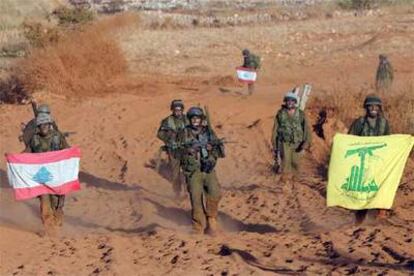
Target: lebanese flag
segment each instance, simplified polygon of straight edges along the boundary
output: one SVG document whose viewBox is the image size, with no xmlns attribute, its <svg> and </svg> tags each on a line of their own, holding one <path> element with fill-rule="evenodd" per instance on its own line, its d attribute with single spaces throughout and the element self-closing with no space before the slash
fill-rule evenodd
<svg viewBox="0 0 414 276">
<path fill-rule="evenodd" d="M 257 75 L 255 69 L 243 67 L 237 67 L 236 70 L 239 81 L 246 83 L 253 83 L 256 81 Z"/>
<path fill-rule="evenodd" d="M 42 153 L 33 153 L 11 154 L 6 154 L 7 166 L 7 171 L 9 183 L 14 188 L 15 200 L 23 200 L 32 198 L 44 194 L 52 194 L 63 195 L 80 189 L 80 184 L 78 178 L 81 152 L 79 147 L 72 147 L 67 149 Z"/>
</svg>

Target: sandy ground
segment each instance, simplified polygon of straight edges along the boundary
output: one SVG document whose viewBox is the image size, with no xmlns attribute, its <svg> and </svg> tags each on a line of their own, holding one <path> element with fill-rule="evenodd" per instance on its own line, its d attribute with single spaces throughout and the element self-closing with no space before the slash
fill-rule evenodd
<svg viewBox="0 0 414 276">
<path fill-rule="evenodd" d="M 69 195 L 65 208 L 65 224 L 59 237 L 42 237 L 37 199 L 15 203 L 5 175 L 5 160 L 0 161 L 1 186 L 0 203 L 0 275 L 214 275 L 321 274 L 338 275 L 359 273 L 365 275 L 406 275 L 414 272 L 414 195 L 413 161 L 409 162 L 389 219 L 381 223 L 371 220 L 359 227 L 353 225 L 353 214 L 347 210 L 325 207 L 326 180 L 316 172 L 316 165 L 324 165 L 318 158 L 330 145 L 314 136 L 315 146 L 306 157 L 308 163 L 299 180 L 284 184 L 270 170 L 272 159 L 269 147 L 272 119 L 281 102 L 283 93 L 294 85 L 310 82 L 318 93 L 341 86 L 352 89 L 371 88 L 379 52 L 387 53 L 394 65 L 397 77 L 396 86 L 405 87 L 414 78 L 414 15 L 409 13 L 389 15 L 313 20 L 275 24 L 266 26 L 175 30 L 139 30 L 132 28 L 117 35 L 128 59 L 131 73 L 128 89 L 114 89 L 113 93 L 94 97 L 56 95 L 52 93 L 38 93 L 35 97 L 50 104 L 61 129 L 78 132 L 69 138 L 69 143 L 81 146 L 83 153 L 80 177 L 83 190 Z M 161 143 L 154 137 L 160 120 L 168 114 L 169 101 L 176 98 L 183 98 L 187 106 L 200 104 L 209 106 L 213 123 L 219 136 L 239 143 L 227 145 L 227 158 L 219 161 L 217 169 L 223 192 L 219 217 L 224 233 L 217 237 L 191 235 L 190 205 L 187 197 L 180 201 L 174 200 L 165 163 L 158 174 L 154 169 L 154 161 Z M 22 151 L 22 144 L 18 143 L 19 124 L 32 118 L 30 106 L 0 105 L 0 153 Z M 255 94 L 250 97 L 244 96 L 246 89 L 234 80 L 234 67 L 240 64 L 240 50 L 246 46 L 265 58 Z"/>
</svg>

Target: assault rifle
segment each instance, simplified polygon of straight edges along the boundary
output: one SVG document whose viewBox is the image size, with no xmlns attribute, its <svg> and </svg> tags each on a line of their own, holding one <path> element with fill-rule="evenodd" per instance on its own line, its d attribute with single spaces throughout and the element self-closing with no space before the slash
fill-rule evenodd
<svg viewBox="0 0 414 276">
<path fill-rule="evenodd" d="M 228 141 L 224 138 L 221 139 L 214 139 L 214 140 L 198 142 L 176 143 L 175 142 L 161 146 L 157 154 L 155 161 L 155 169 L 158 173 L 160 168 L 161 162 L 161 158 L 162 152 L 174 152 L 179 151 L 186 148 L 191 148 L 198 152 L 200 152 L 202 158 L 207 158 L 208 156 L 207 145 L 209 144 L 214 147 L 221 147 L 225 144 L 230 143 L 238 143 L 233 141 Z"/>
<path fill-rule="evenodd" d="M 275 163 L 274 161 L 273 171 L 278 174 L 282 173 L 282 164 L 283 148 L 283 144 L 280 138 L 278 138 L 276 142 L 277 144 L 277 148 L 274 153 L 275 157 L 274 155 Z"/>
<path fill-rule="evenodd" d="M 67 132 L 62 132 L 63 136 L 66 138 L 67 138 L 72 135 L 73 135 L 78 133 L 73 131 L 69 131 Z"/>
<path fill-rule="evenodd" d="M 206 116 L 207 127 L 210 134 L 214 136 L 212 137 L 216 137 L 216 135 L 212 127 L 212 126 L 209 113 L 208 106 L 204 106 L 204 109 Z M 220 143 L 222 144 L 218 144 L 219 156 L 220 158 L 224 158 L 225 156 L 225 150 L 223 144 L 225 143 Z M 225 141 L 224 139 L 223 141 Z"/>
<path fill-rule="evenodd" d="M 210 145 L 215 148 L 219 150 L 219 157 L 224 157 L 224 149 L 223 145 L 229 143 L 237 143 L 232 141 L 228 141 L 223 138 L 222 139 L 218 139 L 199 141 L 195 141 L 182 144 L 178 144 L 178 149 L 183 148 L 191 148 L 195 151 L 200 153 L 201 160 L 202 159 L 207 159 L 209 156 L 208 149 L 207 151 L 207 146 Z"/>
<path fill-rule="evenodd" d="M 201 148 L 206 148 L 209 144 L 214 147 L 215 146 L 219 146 L 230 143 L 238 143 L 234 141 L 229 141 L 224 138 L 219 138 L 221 139 L 215 139 L 203 141 L 197 141 L 182 143 L 171 143 L 163 146 L 160 148 L 167 150 L 167 149 L 176 150 L 188 148 L 192 148 L 198 150 L 203 149 Z"/>
</svg>

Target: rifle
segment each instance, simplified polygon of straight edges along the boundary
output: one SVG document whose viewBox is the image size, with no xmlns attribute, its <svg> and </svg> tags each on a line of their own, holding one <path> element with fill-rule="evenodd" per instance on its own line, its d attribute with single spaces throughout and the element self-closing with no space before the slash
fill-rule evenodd
<svg viewBox="0 0 414 276">
<path fill-rule="evenodd" d="M 31 103 L 32 108 L 34 116 L 35 118 L 37 115 L 37 102 L 36 102 L 32 100 Z"/>
<path fill-rule="evenodd" d="M 77 132 L 69 131 L 67 132 L 62 132 L 63 136 L 66 138 L 67 138 L 72 135 L 77 134 Z"/>
<path fill-rule="evenodd" d="M 161 146 L 158 151 L 157 154 L 155 161 L 155 170 L 159 173 L 160 171 L 159 170 L 161 163 L 161 159 L 162 153 L 163 151 L 167 151 L 167 150 L 166 146 Z"/>
<path fill-rule="evenodd" d="M 277 143 L 275 154 L 275 160 L 273 168 L 273 171 L 277 174 L 281 174 L 282 172 L 282 166 L 283 148 L 283 144 L 280 138 L 277 138 L 276 144 Z"/>
<path fill-rule="evenodd" d="M 218 146 L 231 143 L 239 143 L 235 141 L 229 141 L 225 139 L 227 138 L 218 138 L 220 139 L 216 139 L 201 141 L 196 141 L 181 143 L 172 143 L 161 146 L 160 149 L 161 151 L 174 150 L 189 148 L 199 149 L 201 148 L 205 148 L 209 144 L 214 147 L 214 146 Z"/>
<path fill-rule="evenodd" d="M 208 106 L 204 106 L 205 113 L 206 115 L 207 127 L 210 134 L 214 136 L 212 137 L 216 137 L 216 135 L 212 127 L 209 113 Z M 225 154 L 224 143 L 221 143 L 217 144 L 219 151 L 219 157 L 224 158 L 225 156 Z M 217 139 L 220 140 L 225 141 L 225 139 Z"/>
<path fill-rule="evenodd" d="M 212 135 L 216 136 L 214 130 L 212 129 L 210 117 L 209 113 L 208 106 L 204 106 L 204 109 L 206 117 L 207 126 L 208 130 Z"/>
</svg>

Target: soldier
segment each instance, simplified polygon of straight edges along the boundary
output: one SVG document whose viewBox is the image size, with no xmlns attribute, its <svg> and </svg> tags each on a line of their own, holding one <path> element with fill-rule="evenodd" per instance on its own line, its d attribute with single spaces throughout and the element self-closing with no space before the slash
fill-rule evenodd
<svg viewBox="0 0 414 276">
<path fill-rule="evenodd" d="M 242 67 L 248 68 L 256 70 L 260 68 L 260 57 L 251 53 L 248 49 L 244 49 L 242 52 L 243 58 L 243 63 Z M 254 91 L 254 83 L 249 83 L 248 86 L 248 92 L 251 96 Z"/>
<path fill-rule="evenodd" d="M 36 116 L 42 113 L 51 115 L 50 114 L 50 109 L 48 105 L 46 104 L 42 104 L 38 106 L 37 105 L 35 101 L 32 101 L 32 106 L 34 115 L 35 115 L 33 119 L 31 120 L 26 124 L 24 126 L 22 130 L 21 140 L 24 142 L 26 148 L 27 147 L 31 139 L 36 132 L 37 128 L 36 121 Z M 52 126 L 55 130 L 59 130 L 55 122 L 53 120 Z"/>
<path fill-rule="evenodd" d="M 37 128 L 35 133 L 30 140 L 24 152 L 33 153 L 38 153 L 61 150 L 69 147 L 68 143 L 67 143 L 63 134 L 53 128 L 53 120 L 50 114 L 41 112 L 36 117 L 36 122 Z M 52 231 L 57 226 L 62 226 L 63 222 L 63 208 L 65 196 L 64 195 L 50 194 L 39 195 L 40 203 L 40 212 L 42 221 L 47 231 Z"/>
<path fill-rule="evenodd" d="M 182 190 L 180 168 L 180 161 L 174 155 L 173 148 L 176 143 L 177 133 L 183 129 L 188 125 L 188 121 L 184 113 L 184 105 L 182 100 L 172 100 L 170 107 L 172 113 L 171 115 L 162 120 L 160 127 L 158 130 L 157 137 L 164 142 L 165 146 L 164 148 L 168 154 L 169 164 L 170 168 L 172 172 L 172 176 L 173 188 L 176 198 L 179 198 Z"/>
<path fill-rule="evenodd" d="M 187 117 L 190 123 L 184 130 L 179 133 L 177 141 L 179 146 L 178 150 L 183 171 L 185 175 L 191 202 L 192 210 L 193 231 L 198 234 L 202 234 L 207 226 L 211 234 L 216 234 L 218 230 L 217 218 L 218 212 L 218 205 L 220 198 L 220 187 L 215 170 L 215 166 L 218 158 L 224 158 L 224 148 L 217 138 L 209 125 L 202 124 L 205 119 L 204 111 L 198 107 L 191 107 L 187 113 Z M 202 204 L 204 198 L 206 205 Z"/>
<path fill-rule="evenodd" d="M 376 74 L 376 87 L 377 91 L 380 90 L 387 90 L 391 87 L 394 77 L 393 69 L 391 64 L 388 59 L 384 54 L 380 54 L 382 55 L 379 55 L 379 63 Z"/>
<path fill-rule="evenodd" d="M 306 117 L 303 111 L 297 107 L 298 101 L 296 94 L 290 92 L 285 95 L 282 107 L 277 113 L 274 120 L 274 124 L 272 134 L 272 142 L 276 163 L 276 169 L 279 173 L 283 171 L 283 179 L 287 180 L 299 171 L 299 161 L 300 157 L 299 154 L 305 149 L 309 148 L 311 144 L 311 135 Z"/>
<path fill-rule="evenodd" d="M 379 136 L 390 135 L 390 127 L 387 119 L 383 116 L 382 107 L 382 101 L 378 96 L 370 95 L 365 98 L 364 103 L 364 107 L 366 111 L 365 115 L 355 120 L 352 124 L 350 128 L 348 133 L 352 135 L 361 136 Z M 358 225 L 363 222 L 367 214 L 368 210 L 358 210 L 355 214 L 356 218 L 356 222 Z M 380 209 L 377 213 L 377 218 L 386 218 L 387 213 L 385 209 Z"/>
</svg>

